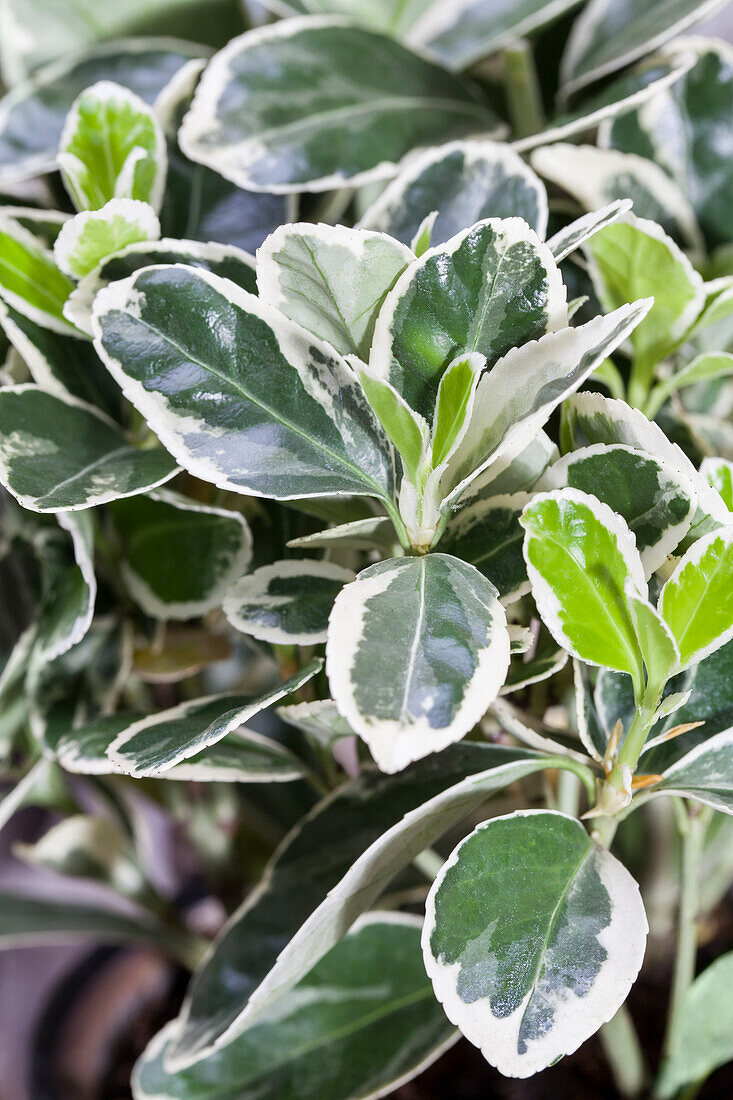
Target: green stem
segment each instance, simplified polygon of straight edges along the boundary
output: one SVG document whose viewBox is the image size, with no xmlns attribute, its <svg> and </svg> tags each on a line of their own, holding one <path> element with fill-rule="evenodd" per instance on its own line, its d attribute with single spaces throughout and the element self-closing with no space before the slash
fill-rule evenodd
<svg viewBox="0 0 733 1100">
<path fill-rule="evenodd" d="M 700 866 L 705 836 L 712 814 L 711 809 L 694 806 L 688 811 L 680 801 L 677 817 L 682 842 L 680 896 L 677 939 L 672 988 L 663 1051 L 663 1060 L 669 1058 L 675 1046 L 683 999 L 694 978 L 697 949 L 697 936 L 696 923 L 699 911 L 699 886 Z"/>
<path fill-rule="evenodd" d="M 637 708 L 633 720 L 624 740 L 613 768 L 607 782 L 618 791 L 623 791 L 623 772 L 627 766 L 633 773 L 636 769 L 640 755 L 645 743 L 661 698 L 663 686 L 649 682 L 646 687 L 641 702 Z"/>
<path fill-rule="evenodd" d="M 614 1017 L 600 1029 L 599 1036 L 607 1059 L 611 1068 L 618 1091 L 623 1097 L 634 1098 L 642 1094 L 645 1084 L 647 1073 L 642 1048 L 632 1019 L 626 1005 L 622 1005 Z"/>
<path fill-rule="evenodd" d="M 420 871 L 430 882 L 434 881 L 440 871 L 445 863 L 445 859 L 438 854 L 434 849 L 428 848 L 417 855 L 412 862 L 416 869 Z"/>
<path fill-rule="evenodd" d="M 397 507 L 393 502 L 384 500 L 383 503 L 394 528 L 401 546 L 406 550 L 411 550 L 411 545 L 407 530 Z"/>
<path fill-rule="evenodd" d="M 522 39 L 505 48 L 503 55 L 503 79 L 510 121 L 514 134 L 520 138 L 540 132 L 545 126 L 545 117 L 532 49 L 529 43 Z"/>
</svg>

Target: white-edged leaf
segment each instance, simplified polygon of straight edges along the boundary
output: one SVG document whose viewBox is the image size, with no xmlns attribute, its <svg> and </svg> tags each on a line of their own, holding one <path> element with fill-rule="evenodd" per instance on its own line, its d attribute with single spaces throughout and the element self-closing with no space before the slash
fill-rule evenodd
<svg viewBox="0 0 733 1100">
<path fill-rule="evenodd" d="M 120 548 L 122 576 L 131 596 L 146 614 L 162 620 L 193 618 L 221 605 L 229 586 L 248 569 L 252 559 L 252 536 L 247 522 L 240 513 L 198 503 L 178 494 L 162 490 L 113 503 L 109 507 Z"/>
<path fill-rule="evenodd" d="M 114 198 L 139 200 L 158 210 L 164 194 L 167 166 L 165 136 L 154 111 L 133 91 L 110 81 L 101 81 L 85 89 L 74 101 L 66 118 L 59 145 L 58 162 L 64 183 L 78 211 L 98 211 Z"/>
<path fill-rule="evenodd" d="M 547 243 L 555 259 L 559 263 L 584 243 L 596 232 L 627 214 L 632 206 L 632 199 L 618 199 L 600 208 L 582 216 L 558 231 Z M 569 307 L 569 318 L 572 316 Z"/>
<path fill-rule="evenodd" d="M 191 160 L 202 163 L 246 189 L 278 192 L 327 190 L 345 185 L 356 186 L 392 175 L 399 161 L 413 149 L 470 134 L 500 129 L 496 116 L 456 76 L 384 36 L 336 18 L 293 18 L 237 37 L 208 64 L 178 135 L 181 148 Z"/>
<path fill-rule="evenodd" d="M 307 739 L 321 748 L 332 748 L 335 743 L 346 737 L 354 737 L 354 732 L 346 721 L 339 713 L 333 700 L 329 699 L 277 707 L 276 712 L 281 719 L 303 733 Z"/>
<path fill-rule="evenodd" d="M 127 773 L 136 776 L 165 774 L 176 765 L 188 760 L 193 767 L 197 754 L 210 748 L 243 725 L 255 715 L 308 682 L 322 668 L 322 660 L 314 659 L 294 676 L 259 697 L 228 695 L 214 696 L 185 702 L 173 708 L 143 718 L 128 727 L 109 746 L 108 755 L 112 763 Z"/>
<path fill-rule="evenodd" d="M 230 280 L 252 294 L 257 290 L 253 256 L 234 246 L 164 238 L 157 240 L 139 241 L 107 257 L 83 278 L 73 290 L 64 306 L 64 316 L 85 333 L 92 335 L 91 318 L 95 296 L 106 285 L 129 277 L 142 268 L 156 264 L 180 264 L 203 269 Z"/>
<path fill-rule="evenodd" d="M 77 280 L 83 279 L 108 257 L 133 243 L 154 240 L 160 236 L 160 224 L 153 208 L 144 202 L 127 198 L 117 198 L 111 200 L 101 208 L 80 213 L 65 223 L 54 245 L 54 257 L 58 266 L 64 273 Z M 69 315 L 65 307 L 64 314 L 68 319 Z"/>
<path fill-rule="evenodd" d="M 530 159 L 535 170 L 573 196 L 590 212 L 615 200 L 631 199 L 635 216 L 655 221 L 682 246 L 703 253 L 703 241 L 694 211 L 678 185 L 657 165 L 641 156 L 588 146 L 558 143 L 534 149 Z"/>
<path fill-rule="evenodd" d="M 574 1050 L 614 1015 L 625 999 L 642 964 L 648 927 L 638 887 L 623 865 L 605 849 L 595 845 L 577 819 L 541 810 L 519 812 L 483 823 L 457 847 L 437 877 L 428 896 L 422 940 L 425 963 L 435 991 L 449 1018 L 502 1074 L 527 1078 Z"/>
<path fill-rule="evenodd" d="M 546 766 L 549 758 L 527 750 L 466 743 L 417 763 L 397 775 L 386 775 L 367 769 L 359 778 L 339 788 L 293 829 L 272 861 L 262 883 L 233 914 L 198 971 L 182 1009 L 179 1033 L 167 1060 L 172 1070 L 190 1066 L 229 1044 L 258 1018 L 268 1013 L 273 1000 L 290 988 L 340 939 L 356 918 L 375 902 L 397 872 L 454 825 L 484 805 L 487 795 Z"/>
<path fill-rule="evenodd" d="M 150 1044 L 134 1070 L 131 1085 L 135 1100 L 171 1100 L 178 1096 L 211 1100 L 218 1091 L 221 1100 L 348 1100 L 358 1097 L 383 1097 L 422 1071 L 454 1043 L 458 1036 L 435 1001 L 422 962 L 420 947 L 420 919 L 406 914 L 374 912 L 362 917 L 273 1010 L 272 1016 L 247 1029 L 233 1043 L 202 1064 L 172 1075 L 166 1071 L 166 1048 L 176 1032 L 175 1022 L 167 1026 Z M 373 981 L 377 970 L 381 980 Z"/>
<path fill-rule="evenodd" d="M 359 226 L 387 233 L 406 244 L 411 244 L 426 218 L 437 212 L 437 216 L 432 224 L 431 245 L 437 246 L 486 218 L 522 217 L 542 240 L 545 236 L 548 212 L 546 191 L 540 179 L 508 145 L 487 140 L 474 139 L 454 142 L 427 150 L 410 160 L 363 215 Z"/>
<path fill-rule="evenodd" d="M 709 533 L 696 541 L 687 551 L 664 586 L 659 601 L 659 609 L 678 645 L 680 653 L 680 670 L 700 661 L 733 638 L 733 525 Z"/>
<path fill-rule="evenodd" d="M 663 774 L 663 779 L 654 789 L 655 794 L 661 792 L 694 798 L 724 813 L 733 814 L 733 730 L 729 729 L 705 739 L 666 768 Z"/>
<path fill-rule="evenodd" d="M 566 293 L 560 273 L 549 250 L 520 218 L 482 221 L 425 253 L 405 271 L 387 297 L 376 323 L 369 365 L 373 374 L 390 382 L 414 410 L 431 419 L 440 378 L 450 363 L 467 352 L 483 354 L 490 368 L 512 348 L 567 325 Z"/>
<path fill-rule="evenodd" d="M 387 442 L 351 368 L 327 345 L 257 298 L 213 274 L 181 265 L 147 268 L 102 290 L 95 299 L 93 321 L 96 349 L 126 394 L 181 465 L 199 478 L 240 493 L 284 499 L 339 494 L 372 495 L 390 503 L 393 491 L 392 459 Z"/>
<path fill-rule="evenodd" d="M 386 517 L 378 516 L 351 521 L 329 528 L 311 535 L 302 536 L 288 541 L 287 547 L 297 549 L 331 549 L 335 548 L 365 550 L 380 549 L 387 550 L 395 545 L 396 537 L 391 521 Z"/>
<path fill-rule="evenodd" d="M 477 722 L 498 693 L 508 670 L 510 645 L 505 616 L 493 586 L 473 566 L 445 554 L 432 553 L 421 557 L 393 559 L 367 568 L 337 596 L 328 626 L 327 669 L 332 695 L 339 710 L 356 733 L 365 740 L 382 771 L 396 772 L 411 762 L 461 739 Z"/>
<path fill-rule="evenodd" d="M 700 469 L 700 473 L 717 492 L 729 510 L 733 510 L 733 463 L 724 459 L 708 457 L 703 460 Z"/>
<path fill-rule="evenodd" d="M 542 479 L 542 489 L 569 487 L 594 495 L 623 518 L 634 535 L 647 577 L 660 568 L 688 532 L 697 506 L 696 495 L 691 481 L 676 467 L 671 465 L 663 458 L 622 445 L 601 443 L 570 452 L 547 470 Z"/>
<path fill-rule="evenodd" d="M 335 600 L 344 585 L 354 580 L 354 572 L 329 561 L 299 560 L 289 559 L 262 566 L 251 574 L 240 578 L 228 591 L 224 600 L 223 609 L 231 625 L 241 632 L 274 644 L 314 645 L 326 640 L 329 616 Z"/>
<path fill-rule="evenodd" d="M 406 247 L 385 234 L 320 224 L 300 223 L 282 226 L 267 238 L 257 252 L 257 282 L 259 294 L 264 300 L 317 336 L 327 341 L 341 354 L 357 354 L 363 361 L 368 359 L 375 322 L 384 299 L 398 277 L 414 259 L 414 254 Z"/>
<path fill-rule="evenodd" d="M 69 563 L 59 574 L 39 616 L 36 638 L 30 661 L 31 675 L 35 669 L 42 668 L 80 642 L 91 626 L 96 601 L 97 585 L 94 570 L 94 526 L 91 512 L 60 512 L 57 516 L 58 524 L 70 534 L 73 550 L 74 563 Z"/>
<path fill-rule="evenodd" d="M 585 325 L 548 334 L 535 341 L 510 351 L 480 380 L 467 429 L 442 482 L 443 509 L 452 508 L 474 481 L 501 460 L 521 453 L 549 417 L 555 407 L 582 384 L 605 358 L 615 350 L 648 313 L 651 302 L 642 300 L 622 307 L 610 315 L 596 317 Z"/>
<path fill-rule="evenodd" d="M 530 590 L 522 549 L 524 534 L 519 518 L 525 505 L 531 498 L 526 492 L 482 498 L 457 512 L 449 522 L 439 544 L 441 551 L 455 556 L 474 565 L 494 585 L 504 605 L 515 601 Z"/>
<path fill-rule="evenodd" d="M 138 448 L 129 443 L 113 423 L 88 406 L 69 398 L 62 399 L 31 384 L 0 388 L 0 481 L 24 507 L 36 512 L 53 512 L 89 508 L 109 501 L 147 491 L 169 480 L 177 471 L 174 461 L 162 447 Z"/>
<path fill-rule="evenodd" d="M 634 537 L 624 520 L 596 498 L 578 490 L 568 488 L 534 496 L 524 510 L 521 522 L 525 530 L 524 552 L 535 601 L 545 624 L 557 642 L 575 656 L 590 663 L 628 673 L 638 686 L 642 683 L 641 656 L 629 607 L 629 597 L 634 595 L 645 601 L 647 594 L 646 578 Z"/>
</svg>

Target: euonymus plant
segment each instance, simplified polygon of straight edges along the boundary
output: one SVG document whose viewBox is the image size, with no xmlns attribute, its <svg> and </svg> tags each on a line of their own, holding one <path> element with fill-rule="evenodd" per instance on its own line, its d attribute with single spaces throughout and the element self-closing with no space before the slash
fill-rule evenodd
<svg viewBox="0 0 733 1100">
<path fill-rule="evenodd" d="M 0 103 L 0 270 L 3 667 L 0 683 L 0 757 L 8 780 L 0 826 L 28 802 L 62 812 L 21 858 L 53 873 L 96 879 L 134 907 L 98 909 L 4 895 L 0 912 L 0 946 L 70 935 L 153 941 L 194 972 L 179 1016 L 152 1040 L 132 1075 L 135 1100 L 360 1100 L 390 1094 L 464 1035 L 501 1074 L 529 1078 L 574 1051 L 598 1029 L 621 1095 L 689 1096 L 733 1054 L 732 954 L 724 954 L 695 979 L 695 922 L 730 886 L 733 800 L 733 223 L 733 52 L 720 40 L 678 35 L 719 3 L 618 0 L 504 5 L 482 0 L 274 0 L 249 30 L 237 3 L 168 0 L 152 15 L 126 0 L 76 25 L 49 0 L 9 0 L 0 57 L 7 91 Z M 222 893 L 231 915 L 210 944 L 156 885 L 140 838 L 139 799 L 159 804 L 196 846 L 207 890 Z M 667 1034 L 659 1065 L 647 1065 L 625 1005 L 661 913 L 649 878 L 665 875 L 679 926 Z M 672 841 L 676 821 L 683 874 L 653 863 L 660 821 Z"/>
</svg>

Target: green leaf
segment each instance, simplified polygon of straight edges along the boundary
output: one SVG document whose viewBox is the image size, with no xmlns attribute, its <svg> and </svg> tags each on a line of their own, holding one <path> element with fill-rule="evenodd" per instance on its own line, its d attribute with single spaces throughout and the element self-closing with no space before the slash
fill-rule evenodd
<svg viewBox="0 0 733 1100">
<path fill-rule="evenodd" d="M 647 588 L 644 571 L 634 538 L 623 519 L 594 497 L 574 489 L 564 489 L 536 496 L 525 508 L 520 522 L 525 530 L 524 552 L 535 601 L 543 620 L 555 639 L 575 656 L 590 663 L 628 673 L 638 687 L 642 684 L 641 656 L 629 608 L 629 598 L 633 595 L 646 600 Z"/>
<path fill-rule="evenodd" d="M 622 308 L 607 316 L 599 316 L 582 326 L 548 334 L 520 348 L 513 349 L 480 380 L 465 433 L 440 484 L 444 510 L 452 508 L 476 479 L 490 479 L 492 465 L 499 472 L 502 468 L 499 464 L 517 455 L 528 446 L 555 407 L 582 384 L 602 361 L 621 343 L 648 312 L 650 303 L 643 301 Z"/>
<path fill-rule="evenodd" d="M 201 46 L 163 39 L 142 38 L 119 41 L 98 46 L 83 55 L 66 58 L 45 68 L 28 81 L 11 90 L 0 102 L 0 182 L 5 184 L 51 171 L 55 168 L 59 142 L 67 114 L 77 96 L 85 89 L 99 80 L 112 79 L 139 95 L 147 103 L 152 103 L 174 75 L 188 60 L 202 56 Z"/>
<path fill-rule="evenodd" d="M 368 567 L 338 595 L 328 624 L 327 669 L 332 697 L 354 731 L 365 740 L 381 770 L 393 772 L 462 738 L 479 720 L 500 689 L 509 665 L 509 641 L 505 616 L 493 586 L 470 565 L 448 555 L 432 553 L 426 556 L 394 559 Z"/>
<path fill-rule="evenodd" d="M 704 477 L 698 472 L 679 446 L 669 441 L 663 430 L 656 424 L 651 422 L 640 412 L 620 400 L 607 398 L 599 394 L 581 393 L 568 398 L 563 408 L 563 432 L 567 445 L 566 450 L 596 444 L 609 445 L 619 443 L 658 457 L 680 472 L 693 486 L 698 504 L 691 531 L 692 537 L 698 537 L 703 531 L 731 522 L 728 510 Z"/>
<path fill-rule="evenodd" d="M 447 1015 L 497 1069 L 507 1076 L 529 1077 L 575 1049 L 614 1015 L 625 999 L 642 964 L 648 927 L 638 887 L 624 866 L 605 849 L 594 845 L 580 822 L 562 814 L 539 810 L 521 811 L 483 823 L 456 848 L 435 881 L 428 896 L 422 941 L 426 968 Z"/>
<path fill-rule="evenodd" d="M 153 447 L 142 450 L 128 443 L 117 427 L 90 408 L 70 399 L 62 399 L 30 384 L 0 389 L 0 481 L 25 508 L 40 512 L 50 512 L 87 508 L 123 497 L 145 492 L 170 479 L 176 472 L 176 464 L 162 447 Z"/>
<path fill-rule="evenodd" d="M 421 483 L 421 468 L 427 461 L 430 448 L 430 430 L 425 418 L 412 409 L 401 395 L 389 382 L 374 375 L 367 366 L 355 364 L 361 385 L 369 403 L 386 434 L 400 456 L 405 474 L 415 486 Z"/>
<path fill-rule="evenodd" d="M 86 0 L 6 0 L 6 21 L 0 55 L 4 78 L 9 83 L 15 83 L 33 73 L 34 79 L 39 66 L 73 53 L 75 59 L 106 48 L 95 44 L 107 39 L 118 39 L 114 44 L 115 53 L 127 44 L 118 40 L 129 34 L 169 36 L 157 44 L 154 39 L 133 40 L 131 44 L 139 49 L 142 41 L 149 52 L 156 45 L 158 50 L 186 50 L 186 43 L 173 41 L 176 37 L 217 46 L 242 27 L 241 13 L 235 0 L 157 0 L 152 7 L 144 0 L 121 0 L 113 5 L 94 4 L 91 9 Z M 111 65 L 110 71 L 92 72 L 84 87 L 104 76 L 114 79 L 125 75 L 124 70 L 119 75 Z M 190 46 L 191 51 L 203 48 Z"/>
<path fill-rule="evenodd" d="M 561 275 L 548 249 L 520 218 L 480 222 L 436 248 L 431 249 L 405 271 L 388 295 L 377 320 L 369 365 L 372 373 L 389 381 L 415 410 L 431 420 L 440 379 L 453 359 L 468 352 L 485 355 L 489 369 L 511 349 L 567 324 L 565 292 Z"/>
<path fill-rule="evenodd" d="M 289 559 L 261 567 L 250 575 L 241 577 L 229 590 L 224 601 L 223 609 L 231 625 L 243 633 L 276 644 L 314 645 L 326 640 L 329 615 L 338 594 L 346 584 L 355 579 L 352 571 L 332 562 Z"/>
<path fill-rule="evenodd" d="M 547 196 L 544 186 L 535 174 L 508 144 L 481 139 L 454 142 L 425 151 L 407 164 L 363 216 L 360 226 L 390 234 L 407 245 L 412 242 L 424 219 L 434 211 L 438 212 L 432 231 L 431 244 L 437 246 L 486 218 L 522 217 L 542 240 L 545 235 L 547 224 Z"/>
<path fill-rule="evenodd" d="M 590 213 L 583 215 L 557 232 L 547 243 L 557 263 L 563 260 L 592 236 L 606 225 L 611 224 L 627 214 L 632 206 L 632 201 L 628 199 L 619 199 Z"/>
<path fill-rule="evenodd" d="M 350 726 L 341 716 L 332 700 L 328 699 L 289 705 L 277 708 L 276 713 L 285 722 L 304 733 L 308 741 L 320 748 L 331 748 L 341 739 L 354 736 Z"/>
<path fill-rule="evenodd" d="M 721 458 L 705 458 L 701 466 L 700 472 L 718 493 L 729 510 L 733 511 L 733 464 Z"/>
<path fill-rule="evenodd" d="M 508 675 L 500 694 L 502 696 L 511 694 L 533 683 L 548 679 L 565 667 L 569 656 L 563 647 L 558 647 L 554 640 L 545 629 L 541 627 L 538 639 L 528 652 L 512 658 Z"/>
<path fill-rule="evenodd" d="M 252 556 L 252 537 L 247 523 L 242 514 L 198 503 L 168 491 L 159 491 L 117 502 L 109 506 L 119 543 L 122 577 L 132 598 L 146 614 L 162 620 L 195 618 L 222 604 L 227 588 L 249 568 Z"/>
<path fill-rule="evenodd" d="M 301 223 L 282 226 L 268 237 L 257 253 L 257 281 L 260 297 L 317 336 L 327 341 L 341 354 L 355 354 L 367 361 L 376 319 L 385 297 L 397 278 L 414 259 L 412 251 L 386 235 L 336 226 Z"/>
<path fill-rule="evenodd" d="M 0 302 L 0 324 L 7 337 L 26 363 L 34 381 L 44 389 L 62 398 L 69 396 L 81 400 L 118 420 L 121 416 L 123 400 L 119 388 L 99 359 L 91 343 L 84 339 L 60 334 L 38 325 L 22 314 Z"/>
<path fill-rule="evenodd" d="M 565 95 L 620 69 L 677 35 L 721 6 L 721 0 L 616 0 L 591 0 L 575 22 L 562 60 L 561 75 Z"/>
<path fill-rule="evenodd" d="M 626 521 L 635 539 L 648 578 L 662 566 L 688 532 L 696 509 L 696 496 L 692 484 L 680 470 L 663 459 L 623 445 L 602 443 L 572 452 L 553 465 L 542 478 L 543 489 L 570 487 L 595 496 Z"/>
<path fill-rule="evenodd" d="M 346 1100 L 389 1093 L 431 1064 L 458 1037 L 435 1000 L 422 964 L 419 918 L 402 914 L 372 913 L 365 917 L 309 972 L 274 1010 L 274 1015 L 248 1028 L 232 1044 L 202 1064 L 172 1075 L 166 1071 L 166 1054 L 170 1039 L 175 1035 L 175 1022 L 164 1029 L 151 1043 L 133 1071 L 132 1088 L 136 1100 L 314 1100 Z"/>
<path fill-rule="evenodd" d="M 733 731 L 729 729 L 712 736 L 706 735 L 704 726 L 702 733 L 704 739 L 701 743 L 668 766 L 663 773 L 664 778 L 654 789 L 655 793 L 660 792 L 693 798 L 727 814 L 733 814 Z M 679 723 L 679 711 L 674 720 L 674 724 Z"/>
<path fill-rule="evenodd" d="M 490 496 L 462 509 L 450 520 L 440 543 L 441 551 L 455 556 L 475 566 L 494 586 L 505 604 L 516 600 L 530 590 L 522 549 L 524 533 L 519 521 L 522 510 L 531 497 L 526 493 Z"/>
<path fill-rule="evenodd" d="M 42 327 L 67 335 L 74 335 L 76 330 L 63 316 L 63 307 L 74 285 L 58 268 L 51 253 L 40 245 L 32 235 L 11 219 L 2 217 L 0 221 L 0 296 L 7 305 Z"/>
<path fill-rule="evenodd" d="M 657 385 L 652 392 L 645 410 L 649 416 L 653 416 L 670 396 L 681 388 L 707 381 L 730 377 L 733 373 L 733 354 L 720 352 L 701 354 Z"/>
<path fill-rule="evenodd" d="M 273 999 L 293 986 L 343 935 L 357 917 L 375 903 L 396 873 L 462 819 L 480 810 L 489 794 L 547 765 L 548 758 L 528 750 L 481 744 L 462 744 L 420 762 L 397 775 L 385 775 L 369 769 L 334 793 L 290 833 L 267 869 L 263 890 L 250 894 L 224 928 L 213 951 L 196 974 L 180 1015 L 180 1032 L 169 1050 L 168 1064 L 177 1070 L 201 1060 L 232 1042 L 255 1019 L 268 1012 Z"/>
<path fill-rule="evenodd" d="M 108 755 L 113 764 L 127 773 L 136 777 L 166 775 L 170 769 L 216 744 L 243 725 L 255 715 L 308 682 L 322 668 L 322 661 L 314 659 L 294 676 L 261 696 L 221 695 L 188 701 L 168 710 L 147 716 L 127 727 L 110 745 Z"/>
<path fill-rule="evenodd" d="M 641 379 L 648 384 L 654 367 L 680 343 L 700 312 L 704 299 L 702 279 L 692 266 L 688 258 L 655 223 L 627 215 L 627 221 L 607 226 L 590 239 L 585 248 L 590 260 L 590 269 L 597 292 L 604 308 L 613 309 L 626 302 L 649 296 L 654 297 L 654 303 L 645 320 L 635 330 L 631 338 L 635 365 Z"/>
<path fill-rule="evenodd" d="M 680 669 L 700 661 L 733 637 L 733 527 L 725 527 L 704 536 L 696 541 L 685 554 L 662 590 L 659 602 L 659 609 L 680 648 Z"/>
<path fill-rule="evenodd" d="M 684 993 L 681 999 L 675 1037 L 668 1057 L 662 1065 L 656 1087 L 657 1093 L 661 1100 L 668 1100 L 677 1095 L 684 1086 L 702 1082 L 715 1070 L 733 1059 L 733 951 L 720 956 L 699 975 Z"/>
<path fill-rule="evenodd" d="M 93 323 L 97 350 L 125 393 L 176 458 L 195 476 L 236 492 L 285 499 L 336 494 L 370 495 L 391 503 L 394 475 L 389 447 L 350 367 L 330 348 L 254 296 L 206 271 L 175 266 L 147 268 L 102 290 L 96 297 Z"/>
<path fill-rule="evenodd" d="M 590 145 L 557 144 L 536 148 L 531 156 L 532 166 L 540 175 L 556 184 L 577 199 L 590 212 L 615 200 L 632 199 L 635 216 L 657 222 L 681 247 L 703 252 L 703 243 L 695 213 L 678 185 L 658 166 L 645 158 L 612 150 L 603 150 Z"/>
<path fill-rule="evenodd" d="M 77 280 L 83 279 L 109 256 L 134 243 L 153 240 L 160 236 L 160 225 L 153 209 L 146 203 L 131 199 L 119 198 L 113 199 L 100 209 L 80 213 L 65 224 L 54 245 L 54 257 L 60 270 Z"/>
<path fill-rule="evenodd" d="M 692 41 L 699 55 L 696 63 L 678 82 L 655 96 L 653 109 L 628 111 L 604 128 L 598 140 L 615 148 L 641 155 L 655 161 L 675 180 L 691 202 L 710 248 L 730 240 L 730 210 L 729 197 L 733 183 L 733 169 L 725 148 L 733 103 L 733 52 L 729 43 L 718 39 L 706 38 Z"/>
<path fill-rule="evenodd" d="M 136 272 L 147 266 L 182 264 L 211 272 L 222 278 L 227 278 L 250 293 L 256 293 L 256 281 L 253 258 L 238 247 L 165 238 L 160 240 L 139 241 L 105 258 L 79 282 L 72 292 L 64 308 L 65 316 L 81 330 L 91 336 L 92 332 L 91 316 L 96 295 L 108 284 L 128 278 Z"/>
<path fill-rule="evenodd" d="M 680 654 L 677 644 L 668 626 L 655 608 L 645 600 L 632 595 L 629 599 L 629 608 L 647 673 L 647 682 L 656 685 L 664 685 L 672 672 L 678 667 Z"/>
<path fill-rule="evenodd" d="M 73 103 L 67 116 L 60 141 L 58 162 L 66 188 L 78 211 L 98 211 L 114 198 L 140 200 L 159 210 L 164 191 L 167 165 L 165 137 L 154 112 L 139 96 L 118 84 L 102 81 L 83 91 Z"/>
<path fill-rule="evenodd" d="M 234 39 L 207 67 L 179 134 L 181 149 L 192 160 L 202 163 L 247 189 L 279 192 L 329 190 L 347 183 L 354 187 L 392 174 L 395 165 L 414 148 L 497 128 L 497 117 L 456 77 L 385 36 L 329 18 L 302 18 L 263 28 Z"/>
</svg>

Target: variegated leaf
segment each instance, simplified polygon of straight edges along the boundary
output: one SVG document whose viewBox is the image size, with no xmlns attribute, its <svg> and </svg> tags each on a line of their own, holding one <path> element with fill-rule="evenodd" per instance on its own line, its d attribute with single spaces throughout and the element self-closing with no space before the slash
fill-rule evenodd
<svg viewBox="0 0 733 1100">
<path fill-rule="evenodd" d="M 160 225 L 153 208 L 144 202 L 125 198 L 111 200 L 101 208 L 80 213 L 65 223 L 54 245 L 54 257 L 60 270 L 76 280 L 82 280 L 109 256 L 134 243 L 154 240 L 160 236 Z M 65 302 L 64 315 L 69 319 L 69 315 Z"/>
<path fill-rule="evenodd" d="M 428 896 L 422 941 L 426 968 L 447 1016 L 503 1075 L 529 1077 L 571 1052 L 613 1016 L 624 1001 L 642 964 L 648 927 L 638 887 L 624 866 L 604 848 L 596 847 L 578 820 L 550 811 L 522 811 L 484 823 L 456 848 L 434 883 Z"/>
<path fill-rule="evenodd" d="M 522 510 L 531 497 L 526 492 L 488 497 L 460 510 L 449 522 L 440 544 L 440 549 L 474 565 L 495 587 L 503 603 L 512 602 L 528 592 L 530 587 L 522 551 L 524 533 L 519 521 Z"/>
<path fill-rule="evenodd" d="M 251 574 L 240 578 L 229 590 L 224 601 L 224 611 L 232 626 L 243 633 L 276 644 L 314 645 L 326 640 L 329 616 L 336 598 L 343 587 L 354 579 L 354 572 L 329 561 L 297 560 L 289 559 L 261 567 Z"/>
<path fill-rule="evenodd" d="M 1 217 L 0 222 L 0 298 L 10 307 L 40 326 L 65 335 L 76 335 L 76 330 L 64 317 L 62 308 L 75 284 L 57 267 L 52 253 L 42 246 L 36 238 L 18 223 L 7 217 Z"/>
<path fill-rule="evenodd" d="M 712 532 L 699 539 L 689 548 L 664 586 L 659 601 L 659 610 L 676 641 L 680 652 L 680 670 L 700 661 L 718 649 L 733 637 L 733 525 Z"/>
</svg>

